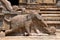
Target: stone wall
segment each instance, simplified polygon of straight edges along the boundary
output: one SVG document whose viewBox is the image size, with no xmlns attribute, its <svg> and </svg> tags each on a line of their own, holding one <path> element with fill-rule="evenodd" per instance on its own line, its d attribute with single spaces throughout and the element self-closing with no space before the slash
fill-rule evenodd
<svg viewBox="0 0 60 40">
<path fill-rule="evenodd" d="M 32 2 L 33 5 L 34 2 L 39 4 L 42 3 L 53 4 L 57 3 L 56 2 L 56 0 L 36 0 L 32 1 L 33 0 L 27 0 L 28 1 L 26 2 L 26 0 L 20 0 L 19 1 L 19 3 L 27 3 L 30 4 L 28 3 Z"/>
</svg>

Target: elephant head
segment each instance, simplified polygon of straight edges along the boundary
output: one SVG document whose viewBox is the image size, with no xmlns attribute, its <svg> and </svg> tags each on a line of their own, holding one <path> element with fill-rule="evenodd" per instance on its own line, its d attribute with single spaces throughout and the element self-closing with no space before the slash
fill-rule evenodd
<svg viewBox="0 0 60 40">
<path fill-rule="evenodd" d="M 55 27 L 51 27 L 49 28 L 47 24 L 43 19 L 43 17 L 38 13 L 40 12 L 33 11 L 30 16 L 31 16 L 33 24 L 35 23 L 35 24 L 40 26 L 38 27 L 42 26 L 44 29 L 45 31 L 46 29 L 46 33 L 53 34 L 55 34 L 56 30 Z M 53 31 L 53 29 L 54 29 L 54 30 Z M 51 32 L 51 30 L 52 30 L 52 31 Z"/>
<path fill-rule="evenodd" d="M 29 15 L 26 17 L 31 18 L 33 19 L 36 18 L 39 20 L 42 19 L 42 16 L 39 14 L 40 13 L 35 10 L 31 10 L 33 11 L 29 11 Z"/>
</svg>

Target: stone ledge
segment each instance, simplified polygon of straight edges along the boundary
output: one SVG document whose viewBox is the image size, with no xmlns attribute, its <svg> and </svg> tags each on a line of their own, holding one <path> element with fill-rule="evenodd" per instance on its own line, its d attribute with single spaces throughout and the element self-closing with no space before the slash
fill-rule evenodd
<svg viewBox="0 0 60 40">
<path fill-rule="evenodd" d="M 1 38 L 3 40 L 60 40 L 60 37 L 58 36 L 11 36 L 13 37 L 10 36 Z"/>
</svg>

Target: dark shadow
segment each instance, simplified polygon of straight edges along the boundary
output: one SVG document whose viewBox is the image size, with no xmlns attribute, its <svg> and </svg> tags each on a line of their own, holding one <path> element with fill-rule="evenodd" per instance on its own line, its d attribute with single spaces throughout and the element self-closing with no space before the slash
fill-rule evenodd
<svg viewBox="0 0 60 40">
<path fill-rule="evenodd" d="M 11 2 L 11 5 L 19 5 L 19 0 L 7 0 Z"/>
</svg>

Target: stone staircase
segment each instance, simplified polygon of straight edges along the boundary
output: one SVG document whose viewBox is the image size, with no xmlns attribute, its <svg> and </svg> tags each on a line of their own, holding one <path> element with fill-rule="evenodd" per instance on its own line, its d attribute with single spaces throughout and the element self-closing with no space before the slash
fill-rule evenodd
<svg viewBox="0 0 60 40">
<path fill-rule="evenodd" d="M 26 7 L 26 9 L 31 10 L 40 10 L 40 13 L 45 21 L 49 26 L 55 26 L 57 29 L 60 28 L 60 7 L 58 7 L 55 5 L 43 5 L 33 4 L 29 4 L 30 7 Z M 27 6 L 28 6 L 28 5 L 27 4 Z"/>
<path fill-rule="evenodd" d="M 42 12 L 40 12 L 44 19 L 48 24 L 58 24 L 56 25 L 60 24 L 60 8 L 56 7 L 41 7 L 40 10 Z"/>
<path fill-rule="evenodd" d="M 60 29 L 56 29 L 56 33 L 60 33 Z"/>
</svg>

